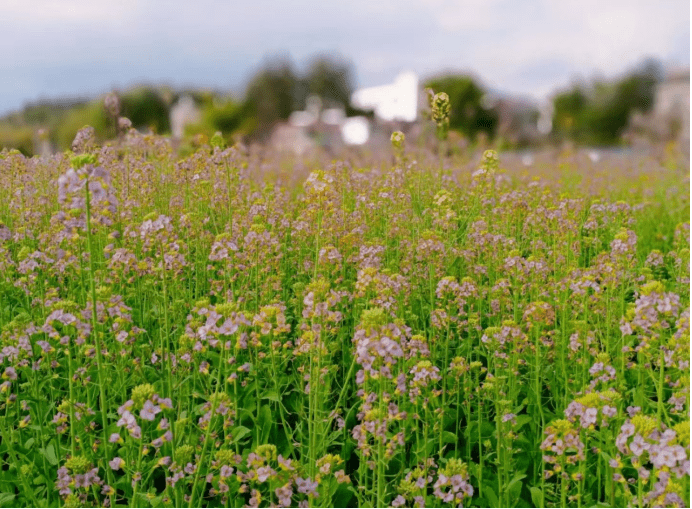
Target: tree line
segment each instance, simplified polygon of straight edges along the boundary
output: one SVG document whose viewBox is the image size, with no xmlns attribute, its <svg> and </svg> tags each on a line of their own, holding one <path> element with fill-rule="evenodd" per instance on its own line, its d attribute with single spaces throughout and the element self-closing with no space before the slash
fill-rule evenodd
<svg viewBox="0 0 692 509">
<path fill-rule="evenodd" d="M 200 122 L 188 127 L 188 135 L 202 134 L 208 136 L 219 130 L 228 138 L 239 136 L 252 140 L 266 141 L 277 122 L 286 121 L 293 111 L 305 109 L 307 98 L 313 95 L 319 96 L 325 106 L 343 106 L 347 115 L 372 113 L 351 108 L 350 99 L 355 83 L 353 66 L 346 59 L 324 55 L 312 59 L 304 70 L 299 71 L 289 58 L 269 58 L 249 81 L 241 98 L 211 91 L 189 90 L 175 91 L 166 87 L 141 86 L 119 94 L 120 115 L 129 118 L 137 129 L 163 134 L 170 133 L 170 110 L 180 96 L 187 94 L 193 97 L 200 112 Z M 599 145 L 617 145 L 633 111 L 647 112 L 653 105 L 655 86 L 663 77 L 659 63 L 649 61 L 616 81 L 596 81 L 589 84 L 577 84 L 553 96 L 553 129 L 548 141 L 557 142 L 568 139 L 580 144 Z M 0 148 L 16 148 L 28 155 L 33 153 L 39 127 L 57 151 L 67 149 L 78 130 L 85 125 L 93 126 L 99 139 L 105 140 L 115 136 L 115 126 L 101 100 L 49 101 L 28 105 L 22 110 L 0 119 Z M 436 91 L 447 93 L 453 106 L 449 118 L 449 129 L 468 139 L 475 140 L 480 134 L 491 140 L 496 137 L 498 128 L 498 111 L 483 100 L 488 92 L 475 78 L 462 74 L 447 74 L 427 80 L 423 85 Z"/>
</svg>

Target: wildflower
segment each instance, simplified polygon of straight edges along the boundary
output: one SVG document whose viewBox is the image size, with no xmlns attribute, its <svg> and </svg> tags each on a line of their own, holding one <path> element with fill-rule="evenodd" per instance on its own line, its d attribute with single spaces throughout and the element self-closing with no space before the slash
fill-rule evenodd
<svg viewBox="0 0 692 509">
<path fill-rule="evenodd" d="M 403 133 L 399 131 L 394 131 L 392 134 L 390 139 L 393 147 L 398 150 L 402 148 L 405 140 L 405 137 Z"/>
<path fill-rule="evenodd" d="M 140 417 L 145 420 L 149 421 L 153 421 L 156 415 L 161 411 L 160 407 L 153 404 L 150 400 L 146 400 L 140 412 Z"/>
<path fill-rule="evenodd" d="M 318 486 L 318 481 L 313 481 L 309 477 L 304 479 L 300 477 L 297 477 L 295 482 L 299 493 L 307 494 L 309 496 L 316 498 L 319 496 L 316 490 Z"/>
</svg>

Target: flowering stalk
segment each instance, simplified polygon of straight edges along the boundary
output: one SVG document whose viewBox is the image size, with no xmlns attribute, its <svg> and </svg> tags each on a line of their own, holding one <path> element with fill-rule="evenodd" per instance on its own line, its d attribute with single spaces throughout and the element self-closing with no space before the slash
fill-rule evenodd
<svg viewBox="0 0 692 509">
<path fill-rule="evenodd" d="M 94 251 L 93 246 L 91 223 L 91 200 L 89 188 L 89 178 L 87 173 L 86 179 L 85 192 L 85 203 L 87 242 L 88 257 L 89 263 L 89 281 L 91 304 L 92 311 L 91 316 L 91 323 L 94 340 L 96 354 L 99 390 L 99 402 L 102 424 L 103 447 L 106 452 L 105 457 L 108 457 L 108 423 L 107 416 L 109 411 L 106 390 L 106 379 L 103 365 L 101 339 L 98 331 L 97 308 L 97 300 L 95 282 Z M 112 485 L 112 477 L 111 470 L 104 467 L 107 473 L 108 484 Z"/>
</svg>

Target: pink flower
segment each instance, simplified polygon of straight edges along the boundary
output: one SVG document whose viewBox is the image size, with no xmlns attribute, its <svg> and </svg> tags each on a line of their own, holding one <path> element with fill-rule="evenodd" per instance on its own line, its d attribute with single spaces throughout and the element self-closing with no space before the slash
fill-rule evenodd
<svg viewBox="0 0 692 509">
<path fill-rule="evenodd" d="M 114 459 L 109 462 L 110 467 L 115 471 L 119 470 L 124 466 L 125 462 L 119 457 L 115 457 Z"/>
</svg>

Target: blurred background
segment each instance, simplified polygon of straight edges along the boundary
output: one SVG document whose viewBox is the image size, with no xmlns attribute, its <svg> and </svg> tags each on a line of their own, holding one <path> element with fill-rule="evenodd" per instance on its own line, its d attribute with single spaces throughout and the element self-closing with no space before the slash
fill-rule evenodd
<svg viewBox="0 0 692 509">
<path fill-rule="evenodd" d="M 679 143 L 689 152 L 690 1 L 686 0 L 521 0 L 399 0 L 332 2 L 312 0 L 235 2 L 164 0 L 1 0 L 0 5 L 0 48 L 5 62 L 0 77 L 0 148 L 15 148 L 27 155 L 43 155 L 68 149 L 78 129 L 91 124 L 102 141 L 119 136 L 118 116 L 128 117 L 137 131 L 169 135 L 181 150 L 220 131 L 229 142 L 261 143 L 299 154 L 320 147 L 335 151 L 346 146 L 376 147 L 387 144 L 392 130 L 401 129 L 412 139 L 426 140 L 426 87 L 451 95 L 450 140 L 458 147 L 489 145 L 510 150 L 565 144 L 629 151 L 652 143 Z"/>
</svg>

